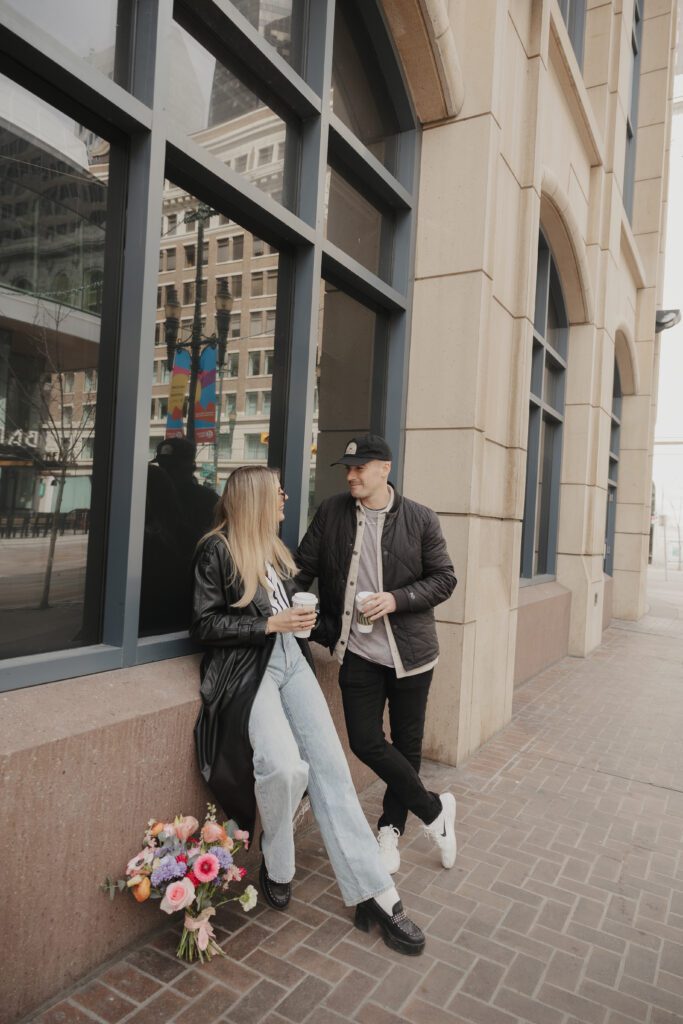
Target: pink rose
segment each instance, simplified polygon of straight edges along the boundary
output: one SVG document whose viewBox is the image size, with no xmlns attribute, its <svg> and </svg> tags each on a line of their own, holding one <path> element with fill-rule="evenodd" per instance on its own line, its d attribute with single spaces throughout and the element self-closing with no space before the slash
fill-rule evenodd
<svg viewBox="0 0 683 1024">
<path fill-rule="evenodd" d="M 203 827 L 201 833 L 203 841 L 208 844 L 223 844 L 228 838 L 224 828 L 216 822 L 206 822 Z"/>
<path fill-rule="evenodd" d="M 168 885 L 160 905 L 161 910 L 169 914 L 186 908 L 191 905 L 195 897 L 195 887 L 189 879 L 184 878 L 180 880 L 172 882 Z"/>
<path fill-rule="evenodd" d="M 183 816 L 175 819 L 174 826 L 175 834 L 181 842 L 186 842 L 193 833 L 198 829 L 199 825 L 197 819 L 191 816 Z"/>
<path fill-rule="evenodd" d="M 244 848 L 248 850 L 249 846 L 249 832 L 247 831 L 237 829 L 234 833 L 234 838 L 239 841 L 242 841 L 244 845 Z"/>
<path fill-rule="evenodd" d="M 215 855 L 208 853 L 199 857 L 191 867 L 197 879 L 202 883 L 209 882 L 216 878 L 220 869 L 219 861 Z"/>
</svg>

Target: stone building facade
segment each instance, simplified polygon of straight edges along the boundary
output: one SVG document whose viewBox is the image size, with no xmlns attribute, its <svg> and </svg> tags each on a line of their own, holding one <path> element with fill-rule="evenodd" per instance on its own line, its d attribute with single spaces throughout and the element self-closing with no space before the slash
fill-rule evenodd
<svg viewBox="0 0 683 1024">
<path fill-rule="evenodd" d="M 200 811 L 205 795 L 194 770 L 191 731 L 197 708 L 197 657 L 182 634 L 143 636 L 138 630 L 149 462 L 164 431 L 166 289 L 193 284 L 196 238 L 182 217 L 201 200 L 212 208 L 201 316 L 210 337 L 217 279 L 227 276 L 234 302 L 227 354 L 238 354 L 241 370 L 226 376 L 218 482 L 241 460 L 281 465 L 293 510 L 285 539 L 294 544 L 318 500 L 344 484 L 326 468 L 344 438 L 366 429 L 384 430 L 396 452 L 394 479 L 407 495 L 437 510 L 460 581 L 452 598 L 437 609 L 441 653 L 430 698 L 426 755 L 458 765 L 510 720 L 514 687 L 567 653 L 584 657 L 597 647 L 610 617 L 637 619 L 644 613 L 657 370 L 656 316 L 661 296 L 676 18 L 673 0 L 389 0 L 320 2 L 176 5 L 194 42 L 166 87 L 163 67 L 126 50 L 118 25 L 110 44 L 73 53 L 73 43 L 31 3 L 0 7 L 0 46 L 18 93 L 2 116 L 26 133 L 32 94 L 55 107 L 49 147 L 45 116 L 37 160 L 56 181 L 76 173 L 110 183 L 106 229 L 102 298 L 88 322 L 88 372 L 98 372 L 90 533 L 66 538 L 63 587 L 87 625 L 60 643 L 60 609 L 52 606 L 42 642 L 32 646 L 29 610 L 0 579 L 0 606 L 13 616 L 2 678 L 3 815 L 15 837 L 25 834 L 26 819 L 55 814 L 52 842 L 67 847 L 77 906 L 67 885 L 52 913 L 55 924 L 66 910 L 80 922 L 65 950 L 48 941 L 41 917 L 10 906 L 23 931 L 1 939 L 8 1019 L 18 1018 L 151 926 L 129 906 L 105 906 L 95 882 L 124 862 L 149 815 Z M 0 344 L 27 337 L 30 312 L 8 316 L 8 297 L 45 303 L 32 284 L 12 282 L 0 268 Z M 170 4 L 140 4 L 137 43 L 177 56 Z M 19 577 L 33 565 L 34 537 L 0 525 L 0 564 Z M 67 113 L 111 141 L 113 155 L 104 173 L 101 147 L 83 133 L 69 160 L 58 136 Z M 320 678 L 338 723 L 342 724 L 334 663 L 317 649 Z M 231 83 L 243 63 L 272 105 L 260 105 Z M 86 820 L 98 850 L 73 842 Z M 205 70 L 201 49 L 229 71 Z M 261 314 L 259 345 L 246 325 Z M 194 297 L 188 287 L 182 317 L 192 317 Z M 245 127 L 231 151 L 225 132 Z M 198 463 L 211 467 L 214 455 L 199 449 Z M 85 373 L 86 363 L 73 358 L 68 372 Z M 10 377 L 0 368 L 0 399 Z M 249 131 L 260 140 L 247 157 Z M 353 764 L 359 787 L 369 777 Z M 192 121 L 202 103 L 206 123 Z"/>
</svg>

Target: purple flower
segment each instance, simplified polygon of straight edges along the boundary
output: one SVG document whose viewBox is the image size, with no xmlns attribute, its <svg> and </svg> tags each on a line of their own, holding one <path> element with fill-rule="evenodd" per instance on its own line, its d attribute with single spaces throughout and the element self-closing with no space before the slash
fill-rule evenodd
<svg viewBox="0 0 683 1024">
<path fill-rule="evenodd" d="M 233 864 L 233 858 L 231 853 L 227 850 L 219 846 L 215 846 L 210 848 L 208 852 L 213 855 L 218 859 L 221 871 L 225 870 Z"/>
<path fill-rule="evenodd" d="M 177 861 L 174 856 L 169 855 L 164 857 L 159 865 L 152 873 L 151 878 L 151 882 L 154 887 L 158 887 L 166 882 L 181 878 L 187 873 L 187 865 L 183 862 Z"/>
</svg>

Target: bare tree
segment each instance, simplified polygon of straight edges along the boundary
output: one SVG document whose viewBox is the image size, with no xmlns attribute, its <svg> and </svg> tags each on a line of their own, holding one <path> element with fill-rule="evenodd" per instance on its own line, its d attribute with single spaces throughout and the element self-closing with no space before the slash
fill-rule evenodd
<svg viewBox="0 0 683 1024">
<path fill-rule="evenodd" d="M 27 417 L 26 422 L 36 423 L 39 438 L 36 461 L 53 473 L 57 487 L 50 527 L 48 553 L 39 608 L 48 608 L 57 539 L 60 527 L 62 502 L 68 471 L 78 466 L 94 433 L 95 416 L 94 387 L 92 402 L 81 401 L 80 418 L 76 419 L 73 404 L 65 398 L 73 389 L 66 389 L 67 374 L 74 379 L 82 373 L 84 383 L 88 372 L 95 373 L 91 366 L 80 365 L 73 344 L 66 344 L 61 329 L 72 310 L 59 303 L 47 304 L 39 299 L 31 334 L 31 354 L 38 371 L 37 376 L 23 379 L 8 366 L 8 387 L 15 390 L 18 401 L 14 403 Z M 11 429 L 24 431 L 24 423 L 12 422 L 11 403 L 8 403 L 8 423 Z"/>
</svg>

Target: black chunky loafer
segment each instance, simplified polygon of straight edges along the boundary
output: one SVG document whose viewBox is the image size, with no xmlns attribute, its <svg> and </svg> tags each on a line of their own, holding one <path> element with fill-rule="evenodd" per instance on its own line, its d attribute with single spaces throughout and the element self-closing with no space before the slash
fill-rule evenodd
<svg viewBox="0 0 683 1024">
<path fill-rule="evenodd" d="M 259 884 L 264 897 L 269 906 L 276 910 L 285 910 L 289 903 L 291 898 L 291 883 L 277 883 L 270 878 L 267 871 L 264 858 L 262 858 L 261 866 L 259 872 Z"/>
<path fill-rule="evenodd" d="M 387 914 L 374 899 L 370 899 L 356 906 L 354 922 L 355 927 L 365 932 L 369 932 L 372 922 L 377 923 L 382 930 L 385 944 L 392 949 L 406 955 L 420 955 L 425 949 L 425 936 L 419 927 L 407 917 L 400 900 L 394 904 L 391 916 Z"/>
</svg>

